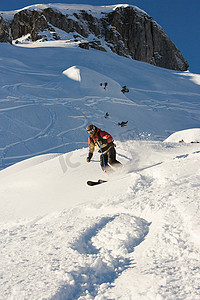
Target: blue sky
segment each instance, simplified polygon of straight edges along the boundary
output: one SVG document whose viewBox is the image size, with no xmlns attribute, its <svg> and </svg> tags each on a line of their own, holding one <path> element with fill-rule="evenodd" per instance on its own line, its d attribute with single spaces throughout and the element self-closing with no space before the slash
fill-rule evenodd
<svg viewBox="0 0 200 300">
<path fill-rule="evenodd" d="M 106 0 L 74 0 L 76 1 L 68 0 L 31 0 L 0 0 L 0 10 L 10 10 L 22 8 L 31 4 L 46 3 L 69 3 L 80 4 L 103 5 L 107 5 L 123 3 L 135 5 L 141 8 L 154 18 L 163 28 L 173 42 L 174 42 L 190 65 L 189 70 L 192 72 L 200 74 L 200 57 L 199 53 L 200 47 L 200 40 L 199 36 L 200 32 L 200 0 L 131 0 L 118 1 Z"/>
</svg>

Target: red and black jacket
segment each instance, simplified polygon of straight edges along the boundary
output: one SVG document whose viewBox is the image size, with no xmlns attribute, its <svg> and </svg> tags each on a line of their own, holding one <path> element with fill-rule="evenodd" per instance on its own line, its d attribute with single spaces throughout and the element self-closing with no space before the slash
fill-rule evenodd
<svg viewBox="0 0 200 300">
<path fill-rule="evenodd" d="M 113 139 L 111 135 L 108 133 L 96 127 L 96 131 L 94 135 L 91 138 L 91 135 L 88 139 L 89 151 L 89 156 L 92 157 L 94 151 L 96 146 L 98 150 L 104 154 L 109 151 L 110 148 L 113 147 L 114 147 Z"/>
</svg>

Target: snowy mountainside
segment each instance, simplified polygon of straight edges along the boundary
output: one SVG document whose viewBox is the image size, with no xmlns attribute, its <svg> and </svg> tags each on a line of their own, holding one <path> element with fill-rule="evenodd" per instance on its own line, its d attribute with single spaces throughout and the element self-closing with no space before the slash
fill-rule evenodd
<svg viewBox="0 0 200 300">
<path fill-rule="evenodd" d="M 149 136 L 153 139 L 162 140 L 168 137 L 172 132 L 189 128 L 199 128 L 199 116 L 200 80 L 198 75 L 187 72 L 177 72 L 159 68 L 145 63 L 135 61 L 109 53 L 93 50 L 89 51 L 74 47 L 70 44 L 57 41 L 53 47 L 46 42 L 29 44 L 27 48 L 0 43 L 1 53 L 0 69 L 3 76 L 0 79 L 0 116 L 0 159 L 1 169 L 21 160 L 37 155 L 59 152 L 64 153 L 87 146 L 87 135 L 85 128 L 88 123 L 94 123 L 101 128 L 111 132 L 115 140 L 123 141 L 131 135 L 131 139 L 140 138 Z M 123 121 L 128 121 L 128 137 L 125 130 L 117 124 Z M 121 91 L 123 86 L 127 86 L 129 92 L 123 94 Z M 74 80 L 73 76 L 77 77 L 79 73 L 79 80 Z M 109 118 L 104 117 L 108 111 Z M 31 48 L 34 44 L 37 48 Z"/>
<path fill-rule="evenodd" d="M 90 164 L 85 162 L 87 148 L 60 155 L 54 154 L 44 155 L 23 161 L 0 172 L 1 230 L 1 272 L 0 299 L 105 299 L 199 299 L 199 250 L 200 242 L 199 231 L 200 225 L 199 220 L 200 152 L 198 143 L 177 143 L 153 141 L 129 140 L 117 143 L 118 158 L 125 166 L 121 173 L 109 177 L 100 170 L 97 152 Z M 185 136 L 192 137 L 199 142 L 200 130 L 191 130 L 177 133 L 176 134 L 178 140 Z M 107 183 L 94 187 L 86 186 L 86 179 L 97 179 L 99 178 L 108 179 Z"/>
<path fill-rule="evenodd" d="M 164 68 L 181 71 L 186 71 L 188 68 L 188 63 L 182 55 L 180 51 L 170 39 L 161 27 L 146 13 L 140 9 L 132 5 L 122 4 L 107 6 L 97 6 L 66 4 L 58 4 L 40 4 L 34 5 L 10 12 L 0 12 L 0 42 L 7 42 L 15 44 L 32 44 L 33 41 L 40 43 L 51 41 L 49 44 L 55 43 L 59 40 L 65 43 L 88 50 L 93 49 L 106 52 L 111 51 L 119 55 L 146 62 Z"/>
</svg>

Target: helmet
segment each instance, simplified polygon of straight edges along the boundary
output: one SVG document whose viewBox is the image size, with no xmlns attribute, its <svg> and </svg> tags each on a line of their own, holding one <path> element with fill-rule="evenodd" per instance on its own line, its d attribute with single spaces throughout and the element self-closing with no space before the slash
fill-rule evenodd
<svg viewBox="0 0 200 300">
<path fill-rule="evenodd" d="M 96 131 L 96 126 L 92 125 L 94 124 L 89 124 L 86 128 L 86 129 L 88 133 L 92 133 Z"/>
</svg>

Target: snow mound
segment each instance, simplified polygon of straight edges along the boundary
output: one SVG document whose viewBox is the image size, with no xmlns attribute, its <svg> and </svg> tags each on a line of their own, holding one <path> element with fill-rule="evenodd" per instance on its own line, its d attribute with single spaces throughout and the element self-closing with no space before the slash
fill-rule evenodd
<svg viewBox="0 0 200 300">
<path fill-rule="evenodd" d="M 176 132 L 169 136 L 164 142 L 181 143 L 181 142 L 190 143 L 200 143 L 200 128 L 195 128 L 193 129 L 189 129 Z"/>
<path fill-rule="evenodd" d="M 52 83 L 58 88 L 67 90 L 67 95 L 72 97 L 77 96 L 75 97 L 93 96 L 116 97 L 124 99 L 126 98 L 121 91 L 121 85 L 117 82 L 106 76 L 100 73 L 86 67 L 80 66 L 73 66 L 63 71 L 61 76 L 60 76 Z"/>
<path fill-rule="evenodd" d="M 67 76 L 67 77 L 71 79 L 79 82 L 81 81 L 80 70 L 78 67 L 74 66 L 72 66 L 72 67 L 64 71 L 63 74 Z"/>
<path fill-rule="evenodd" d="M 53 154 L 54 153 L 50 154 L 40 155 L 27 159 L 23 160 L 2 170 L 1 170 L 0 174 L 0 178 L 2 178 L 11 174 L 13 174 L 12 175 L 17 173 L 22 172 L 26 169 L 28 169 L 35 166 L 43 163 L 56 157 L 60 155 L 61 154 Z"/>
</svg>

